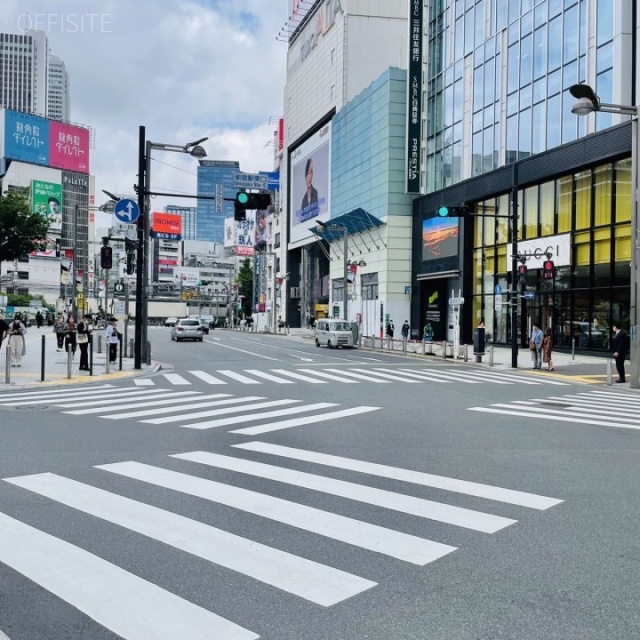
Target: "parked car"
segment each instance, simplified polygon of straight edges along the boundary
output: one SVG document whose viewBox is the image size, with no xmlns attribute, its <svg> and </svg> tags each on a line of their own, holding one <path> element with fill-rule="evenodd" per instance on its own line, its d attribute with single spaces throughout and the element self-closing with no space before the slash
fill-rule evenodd
<svg viewBox="0 0 640 640">
<path fill-rule="evenodd" d="M 202 342 L 203 340 L 203 330 L 199 319 L 193 318 L 184 318 L 178 320 L 172 328 L 171 335 L 171 339 L 177 342 L 185 339 L 189 339 Z"/>
<path fill-rule="evenodd" d="M 167 327 L 173 327 L 177 323 L 178 319 L 177 317 L 168 317 L 165 319 L 164 326 Z"/>
<path fill-rule="evenodd" d="M 353 348 L 353 333 L 349 322 L 332 319 L 321 319 L 316 321 L 315 326 L 315 343 L 317 347 L 325 345 L 329 348 L 337 348 L 341 346 L 344 348 Z"/>
</svg>

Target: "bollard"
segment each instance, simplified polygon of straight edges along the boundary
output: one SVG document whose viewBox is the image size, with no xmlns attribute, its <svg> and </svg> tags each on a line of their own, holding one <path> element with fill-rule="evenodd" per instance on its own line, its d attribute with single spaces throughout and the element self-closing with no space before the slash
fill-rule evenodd
<svg viewBox="0 0 640 640">
<path fill-rule="evenodd" d="M 119 370 L 122 371 L 123 367 L 122 368 L 123 352 L 123 335 L 119 333 L 118 334 L 118 352 Z"/>
<path fill-rule="evenodd" d="M 403 338 L 402 345 L 402 351 L 404 355 L 406 355 L 407 349 L 407 340 L 404 340 Z"/>
<path fill-rule="evenodd" d="M 151 342 L 149 341 L 145 344 L 147 344 L 146 353 L 146 363 L 147 365 L 151 365 Z"/>
<path fill-rule="evenodd" d="M 67 346 L 67 379 L 71 379 L 72 375 L 72 345 L 70 344 L 68 345 Z"/>
<path fill-rule="evenodd" d="M 464 354 L 463 359 L 465 363 L 468 362 L 468 346 L 465 342 L 464 347 Z"/>
<path fill-rule="evenodd" d="M 97 352 L 97 353 L 101 354 L 102 352 L 102 335 L 98 335 Z"/>
<path fill-rule="evenodd" d="M 133 358 L 134 356 L 134 340 L 133 338 L 129 340 L 129 358 Z"/>
<path fill-rule="evenodd" d="M 572 360 L 575 360 L 575 338 L 572 338 Z"/>
<path fill-rule="evenodd" d="M 443 353 L 443 357 L 446 361 L 447 353 L 447 345 L 446 341 L 442 343 Z"/>
<path fill-rule="evenodd" d="M 91 332 L 89 335 L 89 376 L 93 376 L 93 335 Z"/>
<path fill-rule="evenodd" d="M 611 358 L 607 358 L 606 377 L 606 382 L 607 386 L 612 386 L 613 381 L 612 380 L 612 360 Z"/>
<path fill-rule="evenodd" d="M 6 349 L 6 356 L 5 379 L 5 383 L 9 384 L 10 383 L 11 349 L 10 345 L 7 342 Z"/>
<path fill-rule="evenodd" d="M 42 383 L 45 379 L 45 344 L 46 336 L 42 334 L 41 339 L 41 375 L 40 380 Z"/>
<path fill-rule="evenodd" d="M 490 345 L 489 348 L 489 357 L 490 355 L 489 366 L 491 366 L 491 368 L 494 364 L 494 358 L 493 345 Z"/>
</svg>

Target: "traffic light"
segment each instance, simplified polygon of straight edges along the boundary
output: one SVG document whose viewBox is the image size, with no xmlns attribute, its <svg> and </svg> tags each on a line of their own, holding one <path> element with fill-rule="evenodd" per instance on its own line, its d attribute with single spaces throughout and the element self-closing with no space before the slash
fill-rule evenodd
<svg viewBox="0 0 640 640">
<path fill-rule="evenodd" d="M 463 217 L 468 216 L 471 212 L 470 207 L 466 205 L 448 206 L 444 205 L 439 208 L 437 212 L 439 217 Z"/>
<path fill-rule="evenodd" d="M 543 279 L 553 279 L 555 275 L 555 268 L 553 260 L 546 260 L 543 264 Z"/>
<path fill-rule="evenodd" d="M 523 285 L 526 285 L 527 281 L 527 273 L 528 271 L 527 266 L 522 264 L 518 266 L 518 271 L 519 283 Z"/>
<path fill-rule="evenodd" d="M 129 275 L 133 274 L 135 271 L 135 254 L 132 252 L 128 252 L 126 255 L 126 274 Z"/>
<path fill-rule="evenodd" d="M 100 255 L 101 259 L 101 268 L 107 270 L 112 269 L 113 265 L 113 256 L 112 247 L 108 246 L 102 246 Z"/>
<path fill-rule="evenodd" d="M 242 220 L 246 219 L 246 210 L 263 210 L 268 208 L 271 203 L 271 193 L 250 193 L 242 191 L 237 193 L 234 202 L 234 220 Z"/>
</svg>

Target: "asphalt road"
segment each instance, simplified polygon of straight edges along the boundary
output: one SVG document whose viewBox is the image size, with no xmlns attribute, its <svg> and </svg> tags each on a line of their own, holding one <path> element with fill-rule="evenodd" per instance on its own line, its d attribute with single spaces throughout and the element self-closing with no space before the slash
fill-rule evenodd
<svg viewBox="0 0 640 640">
<path fill-rule="evenodd" d="M 316 348 L 312 342 L 277 336 L 213 330 L 202 343 L 171 343 L 168 328 L 150 328 L 154 358 L 164 364 L 155 375 L 115 382 L 0 392 L 0 629 L 13 640 L 199 639 L 332 640 L 602 640 L 640 638 L 638 516 L 639 398 L 632 391 L 528 371 L 492 370 L 363 351 Z"/>
</svg>

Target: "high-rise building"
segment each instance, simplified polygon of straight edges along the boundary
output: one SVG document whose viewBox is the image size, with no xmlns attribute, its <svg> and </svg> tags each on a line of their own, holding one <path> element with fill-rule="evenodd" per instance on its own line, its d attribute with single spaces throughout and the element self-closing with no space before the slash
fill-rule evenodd
<svg viewBox="0 0 640 640">
<path fill-rule="evenodd" d="M 167 205 L 165 209 L 166 213 L 181 215 L 182 221 L 182 240 L 197 240 L 197 207 L 192 207 L 176 205 Z"/>
<path fill-rule="evenodd" d="M 48 71 L 48 46 L 46 34 L 41 31 L 34 30 L 24 33 L 17 34 L 9 33 L 0 33 L 0 107 L 47 116 Z"/>
<path fill-rule="evenodd" d="M 233 199 L 237 191 L 233 184 L 234 176 L 240 173 L 239 161 L 232 161 L 200 160 L 197 175 L 197 196 L 215 196 L 215 199 L 198 199 L 196 219 L 196 239 L 224 244 L 224 219 L 234 216 L 234 208 Z"/>
<path fill-rule="evenodd" d="M 69 76 L 64 62 L 57 55 L 49 54 L 48 84 L 47 116 L 52 119 L 64 121 L 69 121 L 70 117 L 69 98 Z"/>
</svg>

